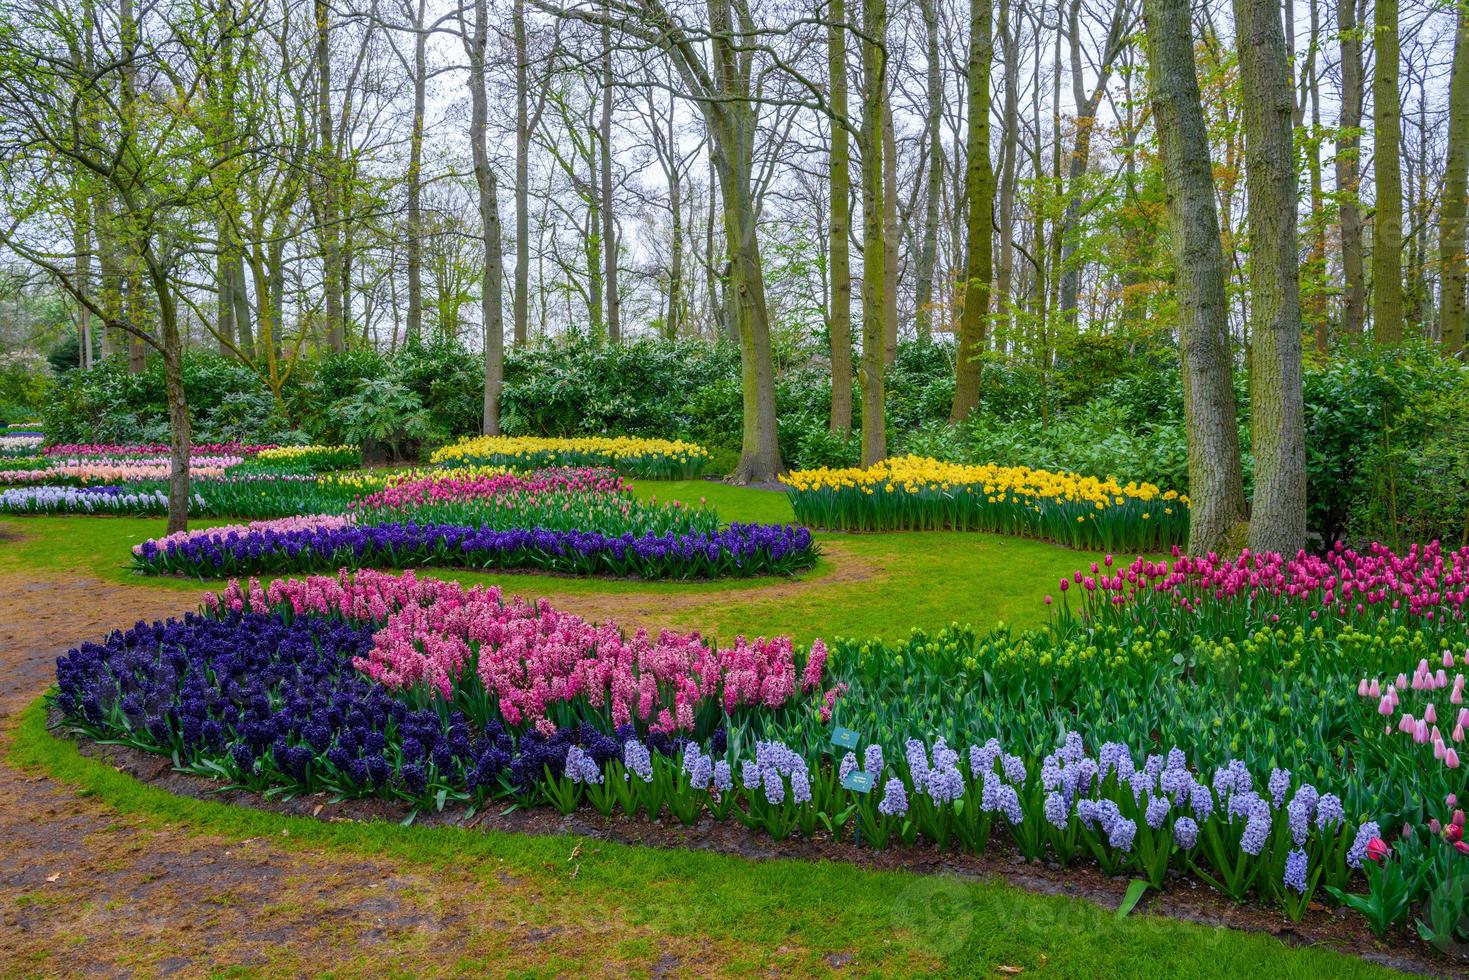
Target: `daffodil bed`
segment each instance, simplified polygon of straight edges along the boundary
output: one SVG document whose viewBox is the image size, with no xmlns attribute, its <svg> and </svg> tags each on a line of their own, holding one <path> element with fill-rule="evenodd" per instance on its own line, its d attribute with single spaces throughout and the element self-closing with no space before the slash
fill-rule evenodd
<svg viewBox="0 0 1469 980">
<path fill-rule="evenodd" d="M 77 649 L 59 662 L 56 706 L 79 731 L 174 756 L 181 768 L 258 790 L 382 796 L 419 807 L 542 805 L 681 821 L 732 820 L 777 837 L 860 839 L 862 846 L 981 850 L 1001 836 L 1027 859 L 1090 864 L 1167 891 L 1187 878 L 1300 919 L 1314 903 L 1349 905 L 1382 937 L 1408 927 L 1443 949 L 1464 941 L 1469 903 L 1455 883 L 1469 867 L 1458 799 L 1468 789 L 1458 755 L 1469 713 L 1461 704 L 1469 653 L 1469 549 L 1448 553 L 1435 545 L 1398 555 L 1381 548 L 1288 559 L 1270 555 L 1096 564 L 1057 583 L 1049 626 L 1021 633 L 950 628 L 895 644 L 741 639 L 720 647 L 692 634 L 633 634 L 489 590 L 368 572 L 309 580 L 230 584 L 194 619 L 137 628 Z"/>
<path fill-rule="evenodd" d="M 924 457 L 907 456 L 886 460 L 866 469 L 820 469 L 791 472 L 784 478 L 798 522 L 814 528 L 855 531 L 925 530 L 954 529 L 1031 536 L 1082 548 L 1142 552 L 1158 551 L 1187 540 L 1188 497 L 1150 484 L 1127 483 L 1022 467 L 976 466 L 947 463 Z"/>
<path fill-rule="evenodd" d="M 472 465 L 491 465 L 530 469 L 552 466 L 585 466 L 610 467 L 625 476 L 653 479 L 693 479 L 700 476 L 710 461 L 709 453 L 698 445 L 684 441 L 633 437 L 542 438 L 538 437 L 480 436 L 461 440 L 434 452 L 430 462 L 457 466 Z"/>
</svg>

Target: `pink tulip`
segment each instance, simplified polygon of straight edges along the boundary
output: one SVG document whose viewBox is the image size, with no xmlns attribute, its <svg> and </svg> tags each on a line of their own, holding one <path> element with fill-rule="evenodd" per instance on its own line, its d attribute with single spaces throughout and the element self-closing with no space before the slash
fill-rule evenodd
<svg viewBox="0 0 1469 980">
<path fill-rule="evenodd" d="M 1457 769 L 1459 765 L 1459 759 L 1455 749 L 1449 748 L 1444 755 L 1443 761 L 1445 766 L 1450 769 Z"/>
<path fill-rule="evenodd" d="M 1435 723 L 1437 718 L 1436 710 L 1434 704 L 1430 702 L 1426 706 L 1423 717 L 1424 721 L 1430 724 Z"/>
</svg>

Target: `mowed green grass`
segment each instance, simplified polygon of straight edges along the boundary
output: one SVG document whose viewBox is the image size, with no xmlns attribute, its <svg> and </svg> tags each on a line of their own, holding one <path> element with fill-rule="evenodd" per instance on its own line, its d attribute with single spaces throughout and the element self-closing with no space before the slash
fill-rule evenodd
<svg viewBox="0 0 1469 980">
<path fill-rule="evenodd" d="M 1058 579 L 1103 557 L 1033 540 L 974 533 L 925 532 L 880 534 L 816 534 L 826 556 L 797 589 L 778 578 L 692 582 L 656 582 L 558 577 L 525 573 L 480 573 L 455 568 L 423 572 L 465 583 L 497 583 L 510 593 L 574 600 L 579 597 L 636 596 L 669 600 L 660 607 L 660 621 L 722 639 L 740 635 L 789 634 L 801 641 L 837 637 L 903 639 L 914 628 L 935 629 L 956 621 L 986 627 L 1000 622 L 1019 627 L 1040 626 L 1048 616 L 1043 596 L 1056 591 Z M 0 542 L 0 574 L 62 574 L 195 594 L 217 586 L 220 582 L 138 575 L 127 567 L 132 545 L 165 532 L 163 518 L 11 517 L 0 524 L 20 537 Z M 644 497 L 714 505 L 724 521 L 788 522 L 794 519 L 785 494 L 700 481 L 637 481 L 636 492 Z M 200 527 L 227 522 L 199 521 L 190 526 Z"/>
<path fill-rule="evenodd" d="M 269 836 L 285 847 L 389 859 L 420 870 L 469 869 L 489 883 L 507 871 L 523 881 L 535 901 L 513 913 L 532 921 L 585 920 L 603 911 L 678 946 L 718 948 L 718 972 L 825 973 L 837 964 L 860 975 L 942 974 L 992 976 L 1003 968 L 1067 977 L 1258 976 L 1262 977 L 1379 976 L 1387 971 L 1331 951 L 1293 947 L 1264 935 L 1200 926 L 1137 912 L 1124 919 L 1089 901 L 1035 894 L 992 880 L 874 871 L 846 864 L 789 860 L 753 861 L 695 851 L 666 851 L 564 837 L 547 838 L 390 824 L 325 823 L 183 798 L 132 780 L 47 733 L 39 702 L 24 715 L 10 754 L 11 762 L 44 771 L 153 824 L 242 838 Z M 551 596 L 570 605 L 613 597 L 641 599 L 675 623 L 726 639 L 736 633 L 901 638 L 916 626 L 931 629 L 953 622 L 1034 626 L 1045 620 L 1044 595 L 1065 575 L 1099 557 L 1033 541 L 977 534 L 817 535 L 828 557 L 797 585 L 778 579 L 700 583 L 650 583 L 443 571 L 432 573 L 466 582 L 495 582 L 514 592 Z M 139 577 L 126 569 L 129 547 L 164 530 L 162 519 L 16 518 L 1 524 L 21 537 L 0 542 L 0 574 L 78 575 L 192 594 L 218 583 Z M 702 496 L 728 521 L 789 521 L 790 508 L 783 494 L 699 482 L 639 482 L 638 494 L 697 503 Z M 554 974 L 601 971 L 610 951 L 590 948 L 580 958 L 546 964 Z M 635 942 L 616 956 L 636 973 L 653 970 L 656 954 L 640 967 Z M 494 963 L 454 964 L 450 958 L 442 971 L 496 972 Z M 566 869 L 573 853 L 580 869 L 573 878 Z"/>
<path fill-rule="evenodd" d="M 469 873 L 491 890 L 511 876 L 518 886 L 497 912 L 504 918 L 537 924 L 595 921 L 601 915 L 638 926 L 689 957 L 687 968 L 724 974 L 822 975 L 838 965 L 860 976 L 918 975 L 994 976 L 1006 972 L 1065 977 L 1203 977 L 1364 978 L 1390 975 L 1380 967 L 1327 950 L 1290 946 L 1269 936 L 1171 920 L 1140 909 L 1124 919 L 1092 901 L 1036 894 L 993 880 L 870 870 L 847 864 L 786 859 L 755 861 L 691 850 L 659 850 L 567 836 L 547 837 L 379 823 L 329 823 L 181 797 L 138 782 L 48 733 L 39 701 L 25 712 L 10 753 L 11 763 L 40 770 L 172 834 L 191 830 L 241 840 L 269 838 L 274 846 L 396 862 L 419 873 Z M 601 972 L 611 959 L 640 976 L 656 970 L 656 950 L 592 945 L 580 955 L 545 964 L 546 976 Z M 436 974 L 496 975 L 494 962 L 457 963 L 447 948 Z M 290 963 L 262 964 L 262 972 L 290 972 Z"/>
</svg>

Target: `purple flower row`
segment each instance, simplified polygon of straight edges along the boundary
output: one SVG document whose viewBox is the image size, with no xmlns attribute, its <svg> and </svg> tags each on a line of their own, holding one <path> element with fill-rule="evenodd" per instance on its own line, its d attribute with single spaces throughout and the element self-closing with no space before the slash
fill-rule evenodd
<svg viewBox="0 0 1469 980">
<path fill-rule="evenodd" d="M 607 536 L 598 532 L 533 529 L 496 530 L 464 526 L 407 522 L 356 526 L 221 531 L 163 544 L 147 541 L 136 550 L 134 566 L 147 573 L 178 573 L 207 577 L 339 570 L 343 568 L 441 566 L 479 568 L 533 568 L 573 573 L 681 579 L 792 573 L 813 566 L 817 555 L 809 530 L 795 525 L 735 524 L 716 532 Z"/>
</svg>

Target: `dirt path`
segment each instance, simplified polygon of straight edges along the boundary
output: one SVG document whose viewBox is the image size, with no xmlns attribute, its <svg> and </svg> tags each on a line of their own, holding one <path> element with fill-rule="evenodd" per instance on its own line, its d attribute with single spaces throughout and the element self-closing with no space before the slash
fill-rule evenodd
<svg viewBox="0 0 1469 980">
<path fill-rule="evenodd" d="M 269 975 L 305 975 L 332 969 L 374 976 L 392 971 L 416 975 L 495 972 L 557 961 L 580 962 L 589 949 L 606 949 L 608 972 L 702 973 L 717 969 L 724 958 L 716 942 L 681 943 L 675 951 L 647 929 L 600 912 L 579 922 L 575 910 L 540 907 L 534 885 L 503 875 L 498 881 L 437 869 L 432 873 L 338 853 L 282 849 L 267 840 L 240 841 L 148 825 L 54 781 L 0 764 L 0 969 L 0 976 L 206 975 L 228 966 L 247 966 Z M 8 747 L 19 713 L 52 682 L 55 657 L 80 641 L 134 621 L 175 615 L 193 607 L 194 597 L 97 581 L 37 581 L 0 575 L 0 739 Z M 697 949 L 698 961 L 679 959 Z"/>
</svg>

